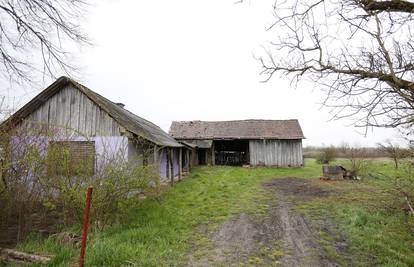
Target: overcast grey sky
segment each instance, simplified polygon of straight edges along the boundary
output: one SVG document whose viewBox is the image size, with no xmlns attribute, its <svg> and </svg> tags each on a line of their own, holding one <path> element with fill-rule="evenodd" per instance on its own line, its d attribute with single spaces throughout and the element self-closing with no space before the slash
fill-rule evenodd
<svg viewBox="0 0 414 267">
<path fill-rule="evenodd" d="M 272 5 L 275 0 L 259 0 L 236 5 L 234 0 L 181 0 L 173 1 L 163 0 L 141 1 L 115 0 L 117 1 L 100 1 L 91 8 L 84 26 L 86 32 L 96 45 L 82 49 L 77 55 L 81 69 L 80 82 L 113 101 L 125 103 L 127 109 L 155 123 L 167 131 L 172 120 L 222 120 L 245 119 L 284 119 L 297 118 L 300 122 L 306 138 L 304 145 L 337 145 L 342 141 L 370 147 L 387 138 L 395 139 L 398 135 L 392 130 L 381 129 L 368 132 L 368 137 L 362 136 L 363 129 L 355 129 L 348 120 L 330 121 L 329 109 L 321 108 L 320 103 L 323 97 L 317 86 L 310 84 L 303 84 L 295 90 L 286 77 L 275 77 L 267 83 L 260 82 L 266 77 L 260 76 L 260 63 L 253 57 L 263 52 L 262 46 L 277 36 L 277 32 L 266 32 L 266 28 L 272 21 Z M 23 102 L 36 93 L 29 93 Z"/>
</svg>

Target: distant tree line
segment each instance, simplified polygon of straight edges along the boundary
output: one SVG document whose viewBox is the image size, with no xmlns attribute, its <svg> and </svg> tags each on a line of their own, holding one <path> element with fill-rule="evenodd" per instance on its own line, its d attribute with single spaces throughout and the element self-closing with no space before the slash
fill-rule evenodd
<svg viewBox="0 0 414 267">
<path fill-rule="evenodd" d="M 304 147 L 304 158 L 318 158 L 321 153 L 330 154 L 329 158 L 348 158 L 352 150 L 354 153 L 358 153 L 359 157 L 364 158 L 389 158 L 393 159 L 398 158 L 410 158 L 414 156 L 414 151 L 409 148 L 403 148 L 389 140 L 383 141 L 385 142 L 378 143 L 376 147 L 353 147 L 347 144 L 342 144 L 338 146 L 333 146 L 333 145 L 324 147 L 320 146 L 308 146 Z"/>
</svg>

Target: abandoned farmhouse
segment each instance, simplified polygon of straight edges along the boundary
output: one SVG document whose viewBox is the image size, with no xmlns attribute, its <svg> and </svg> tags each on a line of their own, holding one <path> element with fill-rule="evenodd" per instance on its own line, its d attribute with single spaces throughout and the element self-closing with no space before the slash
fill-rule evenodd
<svg viewBox="0 0 414 267">
<path fill-rule="evenodd" d="M 192 153 L 198 158 L 195 161 L 199 164 L 226 165 L 278 166 L 279 167 L 298 167 L 303 166 L 302 139 L 304 138 L 302 130 L 297 120 L 239 120 L 235 121 L 195 121 L 173 122 L 169 132 L 175 139 L 185 144 L 191 144 L 197 147 L 196 153 Z"/>
<path fill-rule="evenodd" d="M 22 139 L 28 140 L 46 153 L 51 146 L 66 146 L 80 162 L 87 158 L 93 158 L 92 173 L 98 170 L 108 162 L 121 158 L 133 164 L 144 165 L 151 164 L 158 167 L 161 181 L 167 181 L 179 178 L 194 165 L 210 164 L 225 165 L 238 165 L 296 167 L 303 166 L 302 141 L 304 137 L 300 126 L 297 120 L 252 120 L 209 122 L 200 121 L 172 122 L 169 134 L 156 125 L 128 111 L 123 104 L 113 102 L 71 79 L 66 77 L 61 77 L 35 97 L 5 121 L 0 127 L 12 133 L 8 141 L 13 153 L 20 153 L 16 145 Z M 41 130 L 42 134 L 32 135 L 33 129 Z"/>
<path fill-rule="evenodd" d="M 58 145 L 65 146 L 78 158 L 78 162 L 93 157 L 92 173 L 96 172 L 108 162 L 121 159 L 138 164 L 159 164 L 161 180 L 165 180 L 172 177 L 179 177 L 185 169 L 190 167 L 185 160 L 185 147 L 178 142 L 156 125 L 124 109 L 123 105 L 109 100 L 67 77 L 61 77 L 29 102 L 2 124 L 15 134 L 11 139 L 12 147 L 19 143 L 24 139 L 31 138 L 30 142 L 41 148 L 46 148 L 50 145 Z M 34 139 L 26 136 L 32 134 L 34 129 L 38 130 Z M 15 152 L 19 149 L 12 148 Z"/>
</svg>

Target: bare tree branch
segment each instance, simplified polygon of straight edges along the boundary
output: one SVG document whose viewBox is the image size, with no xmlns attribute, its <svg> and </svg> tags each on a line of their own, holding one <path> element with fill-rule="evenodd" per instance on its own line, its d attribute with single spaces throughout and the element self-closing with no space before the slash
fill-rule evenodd
<svg viewBox="0 0 414 267">
<path fill-rule="evenodd" d="M 355 125 L 365 127 L 373 126 L 386 127 L 395 127 L 414 124 L 414 47 L 412 29 L 414 25 L 412 16 L 414 3 L 400 0 L 384 1 L 360 0 L 331 1 L 325 0 L 286 0 L 275 2 L 274 8 L 275 22 L 268 28 L 278 35 L 265 49 L 265 55 L 260 58 L 263 69 L 261 73 L 269 80 L 277 73 L 287 76 L 296 84 L 304 79 L 319 85 L 326 94 L 323 104 L 330 109 L 334 119 L 349 117 L 356 119 Z"/>
<path fill-rule="evenodd" d="M 42 75 L 47 75 L 53 77 L 62 72 L 69 75 L 76 71 L 76 67 L 69 62 L 70 51 L 69 47 L 73 44 L 89 44 L 88 38 L 82 33 L 80 26 L 80 20 L 83 16 L 87 2 L 80 0 L 27 0 L 23 1 L 15 0 L 0 0 L 0 73 L 4 78 L 16 83 L 26 82 L 30 82 Z"/>
</svg>

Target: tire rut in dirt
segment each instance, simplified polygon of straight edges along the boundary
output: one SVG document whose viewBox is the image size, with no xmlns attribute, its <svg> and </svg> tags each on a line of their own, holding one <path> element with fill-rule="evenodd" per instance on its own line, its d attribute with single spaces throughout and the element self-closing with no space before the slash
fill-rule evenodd
<svg viewBox="0 0 414 267">
<path fill-rule="evenodd" d="M 193 252 L 189 257 L 189 266 L 239 266 L 243 265 L 252 266 L 330 266 L 340 266 L 330 258 L 320 244 L 318 232 L 313 229 L 310 223 L 304 216 L 293 209 L 292 196 L 299 196 L 303 198 L 321 197 L 329 195 L 331 192 L 312 186 L 307 180 L 294 178 L 285 178 L 264 183 L 263 186 L 272 192 L 273 197 L 270 203 L 268 214 L 259 216 L 242 213 L 232 217 L 226 221 L 213 233 L 206 233 L 213 242 L 214 247 L 205 251 L 202 257 L 195 257 Z"/>
</svg>

